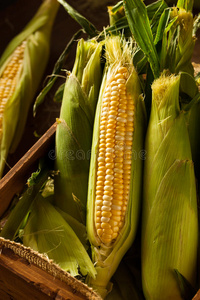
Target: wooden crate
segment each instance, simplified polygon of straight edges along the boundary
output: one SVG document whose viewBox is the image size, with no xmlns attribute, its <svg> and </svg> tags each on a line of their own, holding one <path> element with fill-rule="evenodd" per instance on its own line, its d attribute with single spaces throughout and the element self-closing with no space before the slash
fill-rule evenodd
<svg viewBox="0 0 200 300">
<path fill-rule="evenodd" d="M 0 238 L 0 300 L 5 300 L 9 299 L 18 300 L 27 300 L 40 299 L 40 300 L 47 299 L 71 299 L 75 300 L 88 299 L 101 299 L 93 290 L 83 283 L 79 281 L 63 270 L 58 266 L 44 256 L 20 244 L 16 243 Z M 56 128 L 56 122 L 50 128 L 31 148 L 16 164 L 0 181 L 0 216 L 1 218 L 8 208 L 12 200 L 14 195 L 21 192 L 30 174 L 38 168 L 38 160 L 46 154 L 52 144 L 54 145 L 54 140 Z"/>
<path fill-rule="evenodd" d="M 64 299 L 68 300 L 71 299 L 75 300 L 100 299 L 91 288 L 76 279 L 43 256 L 34 251 L 19 244 L 0 238 L 0 249 L 1 253 L 0 258 L 0 300 L 6 300 L 10 299 L 17 300 L 33 300 L 38 299 L 42 300 L 51 299 Z"/>
<path fill-rule="evenodd" d="M 49 147 L 54 141 L 54 137 L 56 129 L 56 122 L 47 131 L 30 149 L 10 170 L 0 181 L 0 218 L 8 208 L 12 199 L 14 195 L 21 192 L 25 184 L 27 179 L 31 173 L 37 169 L 38 165 L 38 160 L 47 152 Z"/>
</svg>

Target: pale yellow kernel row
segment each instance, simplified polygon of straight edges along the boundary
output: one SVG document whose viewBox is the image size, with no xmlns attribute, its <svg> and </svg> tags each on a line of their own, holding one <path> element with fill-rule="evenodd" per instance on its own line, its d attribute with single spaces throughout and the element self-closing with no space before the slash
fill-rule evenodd
<svg viewBox="0 0 200 300">
<path fill-rule="evenodd" d="M 99 149 L 97 173 L 96 194 L 96 224 L 97 234 L 103 243 L 109 243 L 116 239 L 123 224 L 127 206 L 130 186 L 131 162 L 131 153 L 124 148 L 127 147 L 131 147 L 133 138 L 134 124 L 134 103 L 131 97 L 126 92 L 126 81 L 128 74 L 126 67 L 121 67 L 106 87 L 102 103 L 102 112 L 100 120 L 100 130 Z M 126 151 L 126 159 L 124 159 L 125 149 Z"/>
<path fill-rule="evenodd" d="M 5 106 L 9 98 L 11 97 L 15 90 L 17 82 L 17 77 L 19 76 L 22 66 L 23 59 L 24 55 L 24 50 L 26 45 L 26 41 L 25 41 L 20 45 L 18 46 L 11 57 L 0 78 L 0 140 L 2 136 L 2 129 L 3 117 Z"/>
</svg>

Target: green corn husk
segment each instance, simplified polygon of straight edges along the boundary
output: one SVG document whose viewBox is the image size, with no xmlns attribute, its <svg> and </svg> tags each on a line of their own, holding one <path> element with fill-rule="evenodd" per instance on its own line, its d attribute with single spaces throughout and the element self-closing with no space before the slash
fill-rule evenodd
<svg viewBox="0 0 200 300">
<path fill-rule="evenodd" d="M 69 272 L 73 276 L 77 276 L 82 279 L 89 273 L 93 278 L 96 272 L 92 262 L 87 252 L 88 248 L 88 242 L 86 230 L 86 227 L 71 216 L 62 211 L 53 205 L 54 195 L 54 172 L 49 169 L 51 162 L 48 158 L 40 162 L 39 169 L 31 175 L 27 182 L 28 187 L 20 196 L 19 200 L 11 212 L 0 234 L 1 237 L 22 243 L 26 246 L 31 248 L 36 251 L 45 255 L 59 265 L 63 269 Z"/>
<path fill-rule="evenodd" d="M 113 288 L 112 286 L 112 291 L 106 296 L 105 300 L 129 300 L 131 294 L 131 298 L 135 300 L 144 300 L 144 299 L 140 293 L 140 292 L 135 283 L 135 279 L 134 277 L 126 265 L 122 260 L 117 270 L 112 278 Z"/>
<path fill-rule="evenodd" d="M 97 36 L 99 33 L 93 24 L 77 11 L 64 0 L 57 0 L 64 8 L 71 17 L 82 27 L 84 31 L 90 37 L 88 38 L 93 38 Z"/>
<path fill-rule="evenodd" d="M 87 279 L 87 283 L 104 298 L 108 293 L 112 285 L 109 281 L 116 270 L 122 258 L 133 242 L 136 234 L 138 221 L 140 212 L 140 202 L 142 179 L 142 167 L 143 163 L 142 158 L 142 154 L 145 126 L 145 120 L 146 116 L 143 99 L 141 95 L 141 90 L 139 78 L 132 64 L 131 43 L 130 44 L 130 49 L 125 42 L 121 42 L 119 36 L 113 37 L 106 39 L 106 47 L 107 67 L 106 67 L 102 83 L 96 112 L 93 135 L 91 158 L 88 191 L 87 214 L 87 219 L 86 224 L 88 235 L 91 245 L 92 257 L 97 273 L 95 280 L 89 277 Z M 100 127 L 100 117 L 103 95 L 106 84 L 106 82 L 115 71 L 118 66 L 124 64 L 130 66 L 130 73 L 126 84 L 127 90 L 132 96 L 135 102 L 135 118 L 134 123 L 135 125 L 132 150 L 133 149 L 132 167 L 131 172 L 132 176 L 130 190 L 130 194 L 124 226 L 120 231 L 119 237 L 114 242 L 109 245 L 103 244 L 99 239 L 95 227 L 95 194 L 96 180 L 97 160 L 99 139 Z"/>
<path fill-rule="evenodd" d="M 183 0 L 179 0 L 178 2 L 182 2 L 185 1 L 189 8 L 192 10 L 193 6 L 195 9 L 199 9 L 200 8 L 200 4 L 199 0 L 186 0 L 188 1 Z M 166 0 L 167 4 L 171 6 L 175 5 L 177 2 L 177 0 Z"/>
<path fill-rule="evenodd" d="M 48 199 L 41 196 L 38 196 L 34 201 L 28 221 L 25 227 L 24 227 L 22 236 L 24 245 L 30 247 L 34 250 L 40 253 L 45 253 L 49 259 L 52 259 L 56 263 L 64 270 L 69 272 L 73 276 L 86 276 L 89 272 L 90 276 L 95 277 L 96 272 L 92 262 L 82 243 L 75 232 L 59 211 L 54 207 Z M 78 223 L 76 225 L 74 220 L 74 227 L 77 231 L 82 230 L 82 224 Z"/>
<path fill-rule="evenodd" d="M 190 141 L 193 163 L 194 161 L 195 176 L 198 182 L 200 179 L 200 170 L 199 149 L 198 151 L 200 144 L 199 134 L 200 126 L 200 117 L 199 119 L 200 111 L 200 94 L 198 90 L 198 86 L 197 82 L 194 77 L 190 75 L 185 73 L 181 73 L 180 87 L 180 91 L 184 97 L 184 99 L 182 95 L 182 101 L 181 106 L 183 110 L 187 112 L 186 117 L 187 118 L 188 130 Z M 199 185 L 198 183 L 198 187 L 199 189 Z"/>
<path fill-rule="evenodd" d="M 147 300 L 152 299 L 157 300 L 164 299 L 182 299 L 175 273 L 176 269 L 194 288 L 196 283 L 197 251 L 198 237 L 197 195 L 190 143 L 187 125 L 186 112 L 180 109 L 179 100 L 179 85 L 180 77 L 173 75 L 169 76 L 164 74 L 152 84 L 152 108 L 145 142 L 146 158 L 144 165 L 144 182 L 143 189 L 144 193 L 142 223 L 142 278 L 144 295 Z"/>
<path fill-rule="evenodd" d="M 154 41 L 153 33 L 151 28 L 150 19 L 148 15 L 147 7 L 145 5 L 142 0 L 124 0 L 123 2 L 126 16 L 128 21 L 129 26 L 133 36 L 136 41 L 137 44 L 145 55 L 148 60 L 155 78 L 159 77 L 160 71 L 160 63 L 158 54 L 155 46 Z"/>
<path fill-rule="evenodd" d="M 87 189 L 92 135 L 94 115 L 102 76 L 101 63 L 101 56 L 102 44 L 92 40 L 84 41 L 82 38 L 78 43 L 76 57 L 72 73 L 68 75 L 65 86 L 60 115 L 56 132 L 56 157 L 55 168 L 60 172 L 55 178 L 55 204 L 60 208 L 78 220 L 85 223 L 85 216 L 87 196 Z"/>
<path fill-rule="evenodd" d="M 123 2 L 121 1 L 119 2 L 114 6 L 109 6 L 107 7 L 108 11 L 109 19 L 110 26 L 115 25 L 115 23 L 125 16 L 125 14 L 123 6 Z"/>
<path fill-rule="evenodd" d="M 30 178 L 28 180 L 22 195 L 20 195 L 16 205 L 14 203 L 13 206 L 14 206 L 8 215 L 8 217 L 4 226 L 0 234 L 0 236 L 10 240 L 14 240 L 18 238 L 19 232 L 22 227 L 23 227 L 24 221 L 29 213 L 30 209 L 31 206 L 37 196 L 39 190 L 41 190 L 43 185 L 44 185 L 47 180 L 49 175 L 50 175 L 50 171 L 47 167 L 46 161 L 44 160 L 40 161 L 38 170 L 32 174 Z"/>
<path fill-rule="evenodd" d="M 162 48 L 160 60 L 161 64 L 161 70 L 168 69 L 173 73 L 177 74 L 181 71 L 188 72 L 189 74 L 193 74 L 193 68 L 191 64 L 191 59 L 193 54 L 196 38 L 193 32 L 194 22 L 193 14 L 189 9 L 188 11 L 183 7 L 188 6 L 180 3 L 180 7 L 176 6 L 171 9 L 170 21 L 164 32 L 162 42 Z"/>
<path fill-rule="evenodd" d="M 9 152 L 14 152 L 21 139 L 26 122 L 29 109 L 35 94 L 38 88 L 48 61 L 50 46 L 50 37 L 53 24 L 60 4 L 55 0 L 45 0 L 41 5 L 33 18 L 19 35 L 18 35 L 10 42 L 2 56 L 0 62 L 0 79 L 5 68 L 8 64 L 12 56 L 14 51 L 22 42 L 26 41 L 26 44 L 24 52 L 24 58 L 22 62 L 20 75 L 17 80 L 16 87 L 12 96 L 7 101 L 3 115 L 3 125 L 2 123 L 3 130 L 0 148 L 0 176 L 2 176 L 7 156 Z"/>
<path fill-rule="evenodd" d="M 33 115 L 35 116 L 37 112 L 38 108 L 43 102 L 45 99 L 46 94 L 49 93 L 59 76 L 62 76 L 61 72 L 64 67 L 64 65 L 72 47 L 76 42 L 82 32 L 82 30 L 78 30 L 73 36 L 56 62 L 53 69 L 52 74 L 46 83 L 46 84 L 40 92 L 35 101 L 33 108 Z M 63 90 L 64 82 L 58 89 L 55 94 L 53 100 L 56 102 L 61 102 L 62 100 L 63 94 Z"/>
</svg>

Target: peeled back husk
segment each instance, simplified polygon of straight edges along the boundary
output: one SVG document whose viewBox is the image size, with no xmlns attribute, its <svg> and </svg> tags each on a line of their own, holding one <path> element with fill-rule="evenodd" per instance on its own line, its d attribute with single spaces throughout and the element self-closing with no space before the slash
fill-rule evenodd
<svg viewBox="0 0 200 300">
<path fill-rule="evenodd" d="M 48 199 L 41 196 L 38 196 L 34 201 L 28 221 L 23 231 L 23 244 L 31 248 L 40 253 L 44 253 L 47 257 L 56 263 L 64 270 L 69 272 L 73 276 L 84 276 L 88 274 L 93 277 L 95 277 L 95 269 L 91 260 L 83 245 L 75 232 L 62 215 L 51 203 Z M 80 223 L 80 229 L 82 229 L 81 225 Z"/>
<path fill-rule="evenodd" d="M 91 245 L 92 253 L 92 257 L 97 273 L 95 280 L 89 277 L 86 282 L 104 298 L 108 293 L 111 287 L 110 280 L 112 276 L 115 272 L 122 258 L 133 242 L 135 237 L 140 211 L 141 190 L 142 182 L 143 149 L 143 145 L 145 126 L 145 117 L 144 102 L 141 93 L 140 81 L 131 59 L 132 45 L 130 41 L 130 48 L 125 41 L 120 42 L 120 36 L 107 38 L 105 43 L 106 47 L 106 55 L 107 61 L 104 76 L 101 87 L 95 119 L 93 135 L 91 158 L 89 178 L 87 212 L 87 221 L 86 223 L 88 235 Z M 123 227 L 122 227 L 116 240 L 112 241 L 108 244 L 102 242 L 97 234 L 95 215 L 95 208 L 96 188 L 98 160 L 98 151 L 100 140 L 100 119 L 103 97 L 107 83 L 119 67 L 126 66 L 130 70 L 126 84 L 127 93 L 130 93 L 134 101 L 135 106 L 134 123 L 134 128 L 132 148 L 132 159 L 131 176 L 129 198 Z"/>
</svg>

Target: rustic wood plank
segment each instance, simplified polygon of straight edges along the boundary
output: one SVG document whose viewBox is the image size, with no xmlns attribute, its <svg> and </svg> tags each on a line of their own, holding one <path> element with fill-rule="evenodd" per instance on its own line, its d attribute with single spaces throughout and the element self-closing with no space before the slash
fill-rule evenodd
<svg viewBox="0 0 200 300">
<path fill-rule="evenodd" d="M 200 289 L 195 296 L 194 296 L 192 300 L 200 300 Z"/>
<path fill-rule="evenodd" d="M 0 299 L 6 299 L 25 300 L 30 299 L 28 300 L 38 299 L 43 300 L 56 299 L 60 299 L 87 300 L 86 296 L 82 295 L 81 293 L 74 290 L 64 282 L 61 281 L 54 277 L 35 265 L 29 263 L 24 259 L 13 253 L 12 249 L 3 248 L 0 257 Z"/>
<path fill-rule="evenodd" d="M 21 192 L 26 182 L 28 174 L 32 172 L 36 166 L 36 164 L 41 156 L 45 155 L 52 142 L 54 141 L 54 137 L 56 129 L 56 121 L 47 131 L 26 153 L 14 166 L 0 181 L 0 218 L 8 207 L 14 195 Z"/>
</svg>

